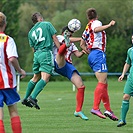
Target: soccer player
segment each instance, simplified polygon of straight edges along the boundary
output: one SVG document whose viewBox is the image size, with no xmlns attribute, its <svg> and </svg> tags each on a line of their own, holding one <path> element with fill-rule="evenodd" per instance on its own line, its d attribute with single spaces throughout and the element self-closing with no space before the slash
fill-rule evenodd
<svg viewBox="0 0 133 133">
<path fill-rule="evenodd" d="M 88 58 L 88 62 L 90 66 L 95 73 L 95 75 L 98 81 L 98 83 L 95 89 L 94 94 L 94 99 L 93 108 L 91 111 L 91 113 L 100 117 L 101 118 L 105 119 L 106 117 L 106 116 L 115 121 L 119 120 L 118 119 L 114 114 L 110 107 L 110 102 L 109 98 L 108 93 L 107 73 L 108 71 L 106 63 L 106 57 L 105 53 L 106 47 L 106 34 L 104 30 L 114 25 L 116 21 L 112 20 L 109 24 L 105 25 L 101 25 L 103 24 L 98 20 L 96 11 L 94 8 L 90 8 L 85 12 L 87 13 L 87 17 L 89 21 L 82 35 L 81 45 L 80 43 L 80 45 L 82 49 L 89 53 Z M 103 115 L 101 111 L 100 110 L 100 105 L 101 99 L 103 103 L 106 110 Z"/>
<path fill-rule="evenodd" d="M 72 31 L 69 30 L 67 26 L 65 26 L 62 30 L 62 35 L 58 35 L 57 37 L 61 45 L 58 51 L 56 45 L 53 50 L 54 52 L 55 62 L 55 72 L 62 75 L 62 76 L 66 77 L 75 85 L 77 89 L 76 102 L 76 109 L 74 113 L 74 114 L 76 117 L 80 117 L 84 120 L 88 120 L 88 116 L 87 118 L 82 111 L 83 101 L 84 103 L 84 97 L 85 85 L 84 85 L 82 80 L 77 69 L 73 66 L 72 61 L 71 55 L 73 54 L 77 57 L 79 58 L 83 56 L 85 52 L 84 50 L 80 51 L 78 49 L 74 43 L 71 42 L 78 42 L 82 39 L 80 38 L 71 38 L 72 34 Z M 70 41 L 69 39 L 70 36 Z"/>
<path fill-rule="evenodd" d="M 4 123 L 3 121 L 4 115 L 3 111 L 4 103 L 7 105 L 10 117 L 11 124 L 12 130 L 13 133 L 22 133 L 21 121 L 20 118 L 18 114 L 17 106 L 17 102 L 20 100 L 20 96 L 18 94 L 16 90 L 16 75 L 15 68 L 20 75 L 21 73 L 21 78 L 24 78 L 26 74 L 24 70 L 22 69 L 21 68 L 18 61 L 18 56 L 17 52 L 16 45 L 13 38 L 9 36 L 4 33 L 6 26 L 6 17 L 1 11 L 0 13 L 0 133 L 4 133 L 6 132 L 4 128 Z"/>
<path fill-rule="evenodd" d="M 133 71 L 133 64 L 132 66 L 133 62 L 133 45 L 132 47 L 128 49 L 127 54 L 127 56 L 125 64 L 123 68 L 123 70 L 122 74 L 118 79 L 119 82 L 123 80 L 124 76 L 129 69 L 130 67 L 130 72 L 127 79 L 124 89 L 124 90 L 123 94 L 124 92 L 123 99 L 121 109 L 121 114 L 120 119 L 118 123 L 117 127 L 120 127 L 126 125 L 126 116 L 129 109 L 129 101 L 131 97 L 132 95 L 133 97 L 133 83 L 132 85 L 133 79 L 133 73 L 132 75 Z M 132 46 L 133 44 L 133 34 L 132 36 Z"/>
<path fill-rule="evenodd" d="M 34 76 L 33 77 L 29 82 L 27 88 L 26 93 L 22 102 L 22 104 L 27 106 L 29 107 L 33 107 L 33 105 L 36 109 L 40 109 L 39 105 L 37 104 L 37 100 L 36 98 L 38 95 L 43 89 L 49 81 L 49 80 L 54 68 L 54 64 L 52 51 L 53 47 L 53 40 L 58 49 L 60 45 L 60 44 L 56 36 L 56 32 L 57 32 L 51 23 L 43 20 L 43 18 L 41 14 L 37 12 L 32 15 L 32 21 L 34 24 L 34 25 L 31 29 L 28 34 L 29 43 L 34 52 L 33 67 Z"/>
</svg>

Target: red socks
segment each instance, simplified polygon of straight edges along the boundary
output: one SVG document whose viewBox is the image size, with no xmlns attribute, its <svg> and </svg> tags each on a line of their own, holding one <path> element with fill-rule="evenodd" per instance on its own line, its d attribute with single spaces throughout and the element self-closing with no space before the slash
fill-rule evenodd
<svg viewBox="0 0 133 133">
<path fill-rule="evenodd" d="M 108 85 L 106 84 L 104 84 L 103 94 L 104 92 L 104 94 L 102 98 L 103 103 L 106 110 L 111 111 L 110 104 L 110 102 L 108 92 L 108 88 L 107 90 Z"/>
<path fill-rule="evenodd" d="M 11 118 L 11 125 L 13 133 L 22 133 L 21 123 L 20 118 L 21 117 L 18 116 Z M 4 125 L 3 120 L 0 120 L 0 133 L 6 133 L 4 127 Z"/>
<path fill-rule="evenodd" d="M 94 99 L 93 108 L 94 110 L 98 110 L 99 108 L 100 103 L 102 98 L 103 92 L 103 84 L 102 83 L 98 83 L 95 89 L 94 94 Z"/>
<path fill-rule="evenodd" d="M 60 47 L 58 51 L 59 54 L 61 55 L 65 54 L 67 48 L 64 42 Z"/>
<path fill-rule="evenodd" d="M 13 133 L 22 133 L 22 130 L 20 118 L 19 116 L 15 116 L 17 117 L 12 117 L 11 120 L 11 125 Z"/>
<path fill-rule="evenodd" d="M 5 133 L 4 125 L 3 120 L 0 120 L 0 133 Z"/>
<path fill-rule="evenodd" d="M 111 111 L 110 106 L 109 98 L 108 93 L 107 87 L 108 85 L 107 84 L 99 83 L 98 83 L 94 92 L 94 101 L 93 108 L 94 110 L 98 110 L 100 105 L 101 99 L 103 102 L 104 106 L 106 110 Z"/>
<path fill-rule="evenodd" d="M 76 112 L 78 112 L 82 110 L 82 107 L 84 99 L 84 94 L 85 86 L 82 87 L 77 89 L 77 93 L 76 98 L 77 103 L 75 104 L 77 104 L 76 107 Z"/>
</svg>

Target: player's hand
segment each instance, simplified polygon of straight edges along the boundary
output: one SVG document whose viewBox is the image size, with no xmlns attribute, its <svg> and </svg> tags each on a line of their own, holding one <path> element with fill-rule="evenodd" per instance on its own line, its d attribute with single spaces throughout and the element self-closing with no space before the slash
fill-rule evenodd
<svg viewBox="0 0 133 133">
<path fill-rule="evenodd" d="M 82 53 L 87 54 L 88 54 L 88 50 L 87 52 L 84 50 L 82 50 Z"/>
<path fill-rule="evenodd" d="M 113 20 L 108 24 L 111 26 L 115 25 L 115 21 Z"/>
<path fill-rule="evenodd" d="M 25 77 L 26 76 L 26 72 L 22 69 L 21 70 L 19 73 L 21 75 L 21 79 Z"/>
<path fill-rule="evenodd" d="M 122 74 L 118 79 L 119 82 L 123 82 L 122 81 L 124 77 Z"/>
</svg>

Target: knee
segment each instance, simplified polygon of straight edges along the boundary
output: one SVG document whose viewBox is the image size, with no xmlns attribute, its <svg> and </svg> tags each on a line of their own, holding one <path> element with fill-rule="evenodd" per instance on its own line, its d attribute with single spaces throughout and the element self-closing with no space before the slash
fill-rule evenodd
<svg viewBox="0 0 133 133">
<path fill-rule="evenodd" d="M 36 75 L 38 76 L 33 76 L 33 78 L 31 79 L 33 82 L 37 82 L 40 78 L 40 76 Z"/>
<path fill-rule="evenodd" d="M 85 88 L 85 86 L 83 85 L 77 89 L 81 89 L 84 90 Z"/>
</svg>

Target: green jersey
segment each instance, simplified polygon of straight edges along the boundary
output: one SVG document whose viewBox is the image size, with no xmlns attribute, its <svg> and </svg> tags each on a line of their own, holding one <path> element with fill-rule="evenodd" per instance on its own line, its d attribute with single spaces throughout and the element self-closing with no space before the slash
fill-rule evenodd
<svg viewBox="0 0 133 133">
<path fill-rule="evenodd" d="M 133 47 L 132 47 L 128 49 L 127 54 L 126 63 L 130 65 L 130 71 L 128 76 L 127 79 L 124 89 L 124 94 L 130 94 L 128 95 L 133 96 Z"/>
<path fill-rule="evenodd" d="M 130 65 L 130 74 L 133 73 L 133 47 L 132 47 L 128 49 L 127 54 L 126 63 Z"/>
<path fill-rule="evenodd" d="M 29 32 L 28 35 L 29 42 L 30 46 L 34 48 L 35 51 L 44 49 L 49 50 L 53 51 L 52 50 L 53 46 L 53 41 L 52 37 L 55 33 L 56 34 L 57 31 L 56 30 L 50 22 L 49 22 L 43 21 L 45 22 L 37 22 L 32 28 Z"/>
</svg>

